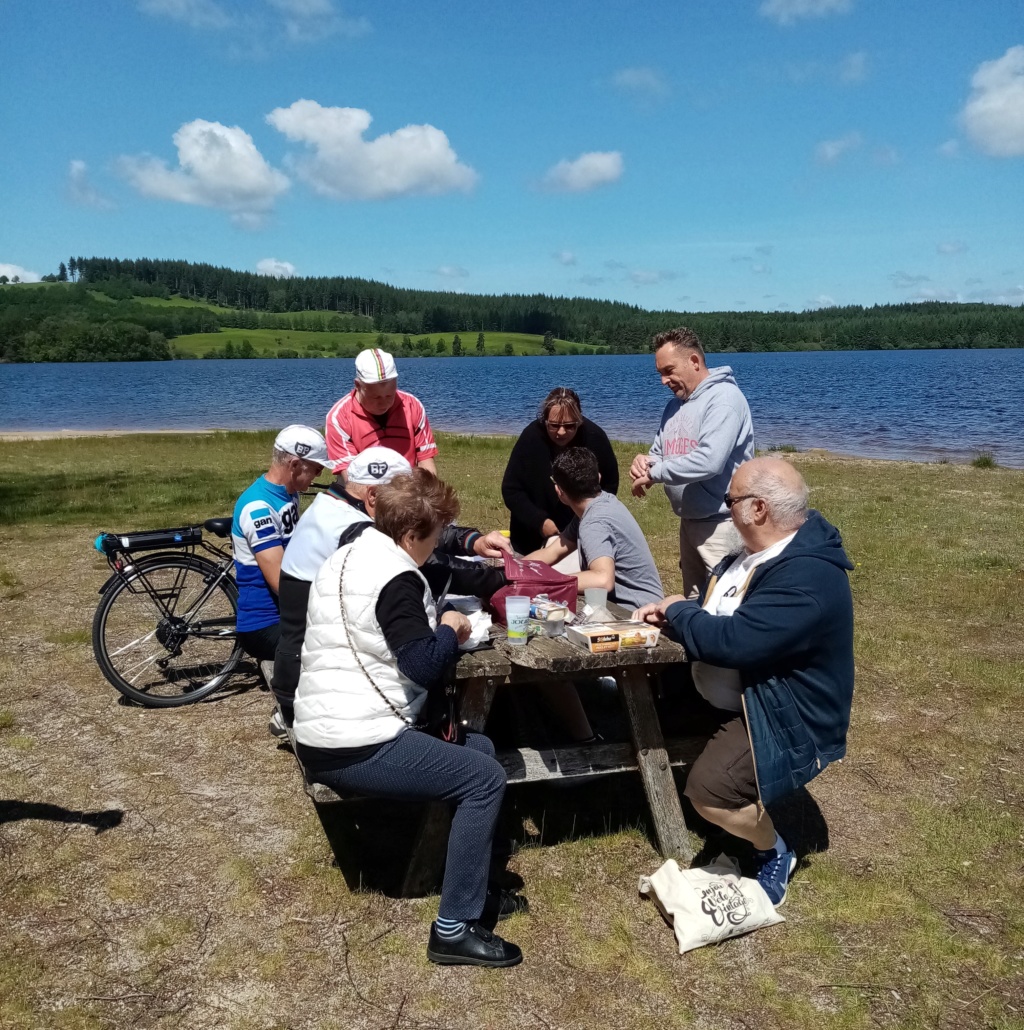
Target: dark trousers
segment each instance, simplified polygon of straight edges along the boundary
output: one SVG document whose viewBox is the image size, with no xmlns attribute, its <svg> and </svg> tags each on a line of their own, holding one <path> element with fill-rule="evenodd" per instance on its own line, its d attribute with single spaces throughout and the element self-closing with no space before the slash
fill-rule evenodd
<svg viewBox="0 0 1024 1030">
<path fill-rule="evenodd" d="M 274 661 L 280 634 L 280 622 L 257 630 L 236 633 L 237 642 L 247 654 L 259 661 Z"/>
<path fill-rule="evenodd" d="M 379 749 L 370 758 L 343 768 L 312 774 L 315 779 L 335 789 L 340 788 L 369 796 L 450 801 L 456 805 L 449 840 L 439 913 L 440 918 L 469 921 L 481 918 L 485 903 L 493 835 L 506 785 L 506 772 L 494 758 L 494 748 L 490 740 L 481 734 L 468 733 L 465 746 L 449 743 L 410 728 Z"/>
</svg>

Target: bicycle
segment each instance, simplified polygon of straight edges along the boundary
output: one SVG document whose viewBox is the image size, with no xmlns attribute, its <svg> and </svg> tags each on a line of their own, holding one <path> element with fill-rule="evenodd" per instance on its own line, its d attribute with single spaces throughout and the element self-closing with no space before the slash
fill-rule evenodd
<svg viewBox="0 0 1024 1030">
<path fill-rule="evenodd" d="M 222 686 L 244 655 L 236 640 L 237 590 L 230 547 L 220 547 L 203 537 L 204 530 L 222 539 L 230 536 L 232 519 L 212 518 L 199 525 L 121 535 L 105 533 L 97 537 L 93 546 L 106 557 L 113 573 L 100 589 L 101 598 L 93 620 L 92 636 L 94 655 L 103 675 L 119 692 L 132 701 L 148 707 L 171 707 L 197 702 Z"/>
</svg>

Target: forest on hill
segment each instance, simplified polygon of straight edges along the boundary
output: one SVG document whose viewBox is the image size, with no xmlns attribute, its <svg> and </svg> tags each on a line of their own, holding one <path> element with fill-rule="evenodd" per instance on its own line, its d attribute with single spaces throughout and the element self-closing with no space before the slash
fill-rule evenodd
<svg viewBox="0 0 1024 1030">
<path fill-rule="evenodd" d="M 936 302 L 822 308 L 804 311 L 724 312 L 650 311 L 620 302 L 542 295 L 479 295 L 403 289 L 370 280 L 348 277 L 300 277 L 281 279 L 186 261 L 74 257 L 48 279 L 57 285 L 0 285 L 0 361 L 167 360 L 190 352 L 188 347 L 173 348 L 168 341 L 228 329 L 362 334 L 375 333 L 408 338 L 407 354 L 439 352 L 413 343 L 411 338 L 459 332 L 474 339 L 481 333 L 521 334 L 576 344 L 582 353 L 633 353 L 646 351 L 655 332 L 682 323 L 694 328 L 710 352 L 927 348 L 1024 347 L 1024 307 Z M 343 352 L 335 337 L 330 347 L 310 348 L 311 352 Z M 547 341 L 543 352 L 557 352 Z M 223 357 L 214 347 L 206 353 Z"/>
</svg>

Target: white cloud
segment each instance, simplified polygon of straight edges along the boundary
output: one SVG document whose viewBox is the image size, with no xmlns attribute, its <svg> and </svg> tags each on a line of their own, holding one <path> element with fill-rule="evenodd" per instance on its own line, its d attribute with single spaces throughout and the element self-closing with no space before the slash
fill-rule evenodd
<svg viewBox="0 0 1024 1030">
<path fill-rule="evenodd" d="M 832 296 L 825 294 L 820 294 L 808 303 L 808 306 L 812 308 L 824 308 L 836 306 L 836 301 Z"/>
<path fill-rule="evenodd" d="M 860 132 L 852 131 L 841 137 L 833 140 L 825 140 L 818 144 L 815 150 L 815 157 L 820 164 L 831 165 L 836 164 L 844 155 L 857 149 L 864 143 Z"/>
<path fill-rule="evenodd" d="M 370 22 L 364 17 L 353 17 L 343 14 L 333 0 L 263 0 L 262 5 L 250 0 L 137 0 L 138 7 L 143 13 L 172 20 L 202 32 L 219 31 L 232 33 L 227 52 L 235 57 L 264 57 L 268 55 L 271 42 L 281 39 L 296 44 L 317 42 L 332 36 L 361 37 L 371 30 Z"/>
<path fill-rule="evenodd" d="M 0 262 L 0 276 L 7 276 L 9 280 L 17 277 L 23 282 L 39 282 L 41 278 L 40 274 L 26 269 L 20 265 L 9 263 Z"/>
<path fill-rule="evenodd" d="M 624 68 L 615 72 L 612 78 L 612 84 L 617 88 L 625 92 L 644 99 L 655 100 L 666 98 L 670 93 L 670 88 L 661 72 L 651 67 L 642 66 Z"/>
<path fill-rule="evenodd" d="M 118 168 L 127 181 L 143 196 L 220 209 L 229 213 L 236 224 L 251 228 L 259 226 L 271 209 L 277 196 L 288 189 L 289 181 L 285 175 L 268 164 L 254 144 L 251 136 L 239 127 L 229 127 L 219 123 L 197 119 L 182 125 L 173 138 L 178 154 L 179 168 L 170 168 L 164 160 L 148 155 L 124 156 L 119 159 Z"/>
<path fill-rule="evenodd" d="M 282 261 L 272 257 L 259 260 L 256 266 L 257 273 L 261 275 L 277 278 L 290 278 L 295 276 L 296 272 L 296 268 L 294 264 L 286 261 Z"/>
<path fill-rule="evenodd" d="M 866 52 L 858 51 L 848 55 L 841 60 L 838 67 L 838 73 L 840 81 L 846 84 L 856 84 L 864 81 L 868 73 L 868 58 Z"/>
<path fill-rule="evenodd" d="M 554 254 L 553 256 L 555 260 L 564 266 L 574 266 L 577 262 L 576 255 L 571 251 L 567 250 L 563 250 Z"/>
<path fill-rule="evenodd" d="M 542 187 L 552 192 L 585 192 L 616 181 L 622 177 L 624 166 L 621 151 L 591 152 L 584 153 L 574 160 L 562 160 L 548 170 L 542 181 Z"/>
<path fill-rule="evenodd" d="M 964 253 L 969 249 L 967 245 L 961 241 L 949 241 L 945 242 L 941 242 L 936 246 L 937 253 L 944 255 L 954 255 Z"/>
<path fill-rule="evenodd" d="M 277 108 L 266 116 L 266 121 L 292 141 L 306 144 L 314 152 L 306 155 L 292 155 L 288 160 L 289 166 L 319 194 L 341 200 L 377 200 L 409 195 L 437 195 L 456 191 L 469 192 L 479 177 L 471 167 L 460 162 L 445 133 L 431 125 L 410 125 L 368 141 L 362 137 L 373 121 L 369 112 L 358 108 L 324 107 L 314 101 L 302 99 L 285 108 Z"/>
<path fill-rule="evenodd" d="M 751 266 L 751 271 L 755 274 L 771 274 L 772 270 L 770 266 L 763 264 L 756 263 Z"/>
<path fill-rule="evenodd" d="M 442 265 L 433 270 L 433 274 L 441 278 L 450 279 L 459 279 L 468 277 L 470 273 L 464 267 L 456 265 Z"/>
<path fill-rule="evenodd" d="M 759 14 L 782 25 L 788 25 L 802 19 L 824 17 L 828 15 L 846 13 L 852 8 L 852 0 L 763 0 L 759 8 Z"/>
<path fill-rule="evenodd" d="M 927 275 L 916 275 L 907 273 L 904 271 L 898 271 L 887 276 L 891 283 L 896 289 L 910 289 L 923 283 L 932 281 Z"/>
<path fill-rule="evenodd" d="M 961 123 L 973 143 L 986 154 L 996 157 L 1024 156 L 1024 45 L 1018 45 L 1008 49 L 1001 58 L 981 63 L 971 79 L 972 92 L 961 114 Z"/>
<path fill-rule="evenodd" d="M 78 159 L 74 159 L 69 162 L 68 177 L 68 191 L 73 202 L 82 206 L 91 207 L 103 210 L 108 210 L 114 207 L 113 203 L 99 192 L 91 183 L 88 176 L 88 169 L 85 161 Z"/>
<path fill-rule="evenodd" d="M 634 285 L 641 286 L 655 285 L 674 280 L 679 277 L 677 273 L 669 270 L 653 270 L 640 269 L 629 272 L 628 278 Z"/>
<path fill-rule="evenodd" d="M 164 17 L 177 21 L 195 29 L 207 30 L 212 29 L 225 29 L 233 25 L 233 19 L 225 9 L 214 0 L 139 0 L 138 6 L 140 11 L 147 14 Z"/>
<path fill-rule="evenodd" d="M 268 5 L 282 15 L 285 34 L 290 41 L 298 43 L 312 42 L 334 35 L 343 35 L 353 39 L 366 35 L 371 29 L 369 21 L 363 17 L 346 17 L 338 12 L 331 0 L 267 0 Z"/>
<path fill-rule="evenodd" d="M 1017 306 L 1024 304 L 1024 284 L 998 289 L 985 289 L 973 291 L 967 294 L 967 299 L 996 304 L 1005 304 Z"/>
<path fill-rule="evenodd" d="M 937 151 L 940 156 L 950 159 L 960 156 L 960 144 L 957 139 L 951 138 L 937 147 Z"/>
</svg>

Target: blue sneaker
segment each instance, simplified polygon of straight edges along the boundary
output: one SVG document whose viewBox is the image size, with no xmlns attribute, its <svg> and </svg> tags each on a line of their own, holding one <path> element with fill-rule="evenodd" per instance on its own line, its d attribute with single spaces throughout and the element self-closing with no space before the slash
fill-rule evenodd
<svg viewBox="0 0 1024 1030">
<path fill-rule="evenodd" d="M 787 885 L 797 863 L 797 855 L 792 851 L 778 852 L 773 848 L 767 851 L 754 851 L 759 864 L 756 879 L 765 891 L 769 899 L 776 908 L 780 907 L 786 899 Z"/>
</svg>

